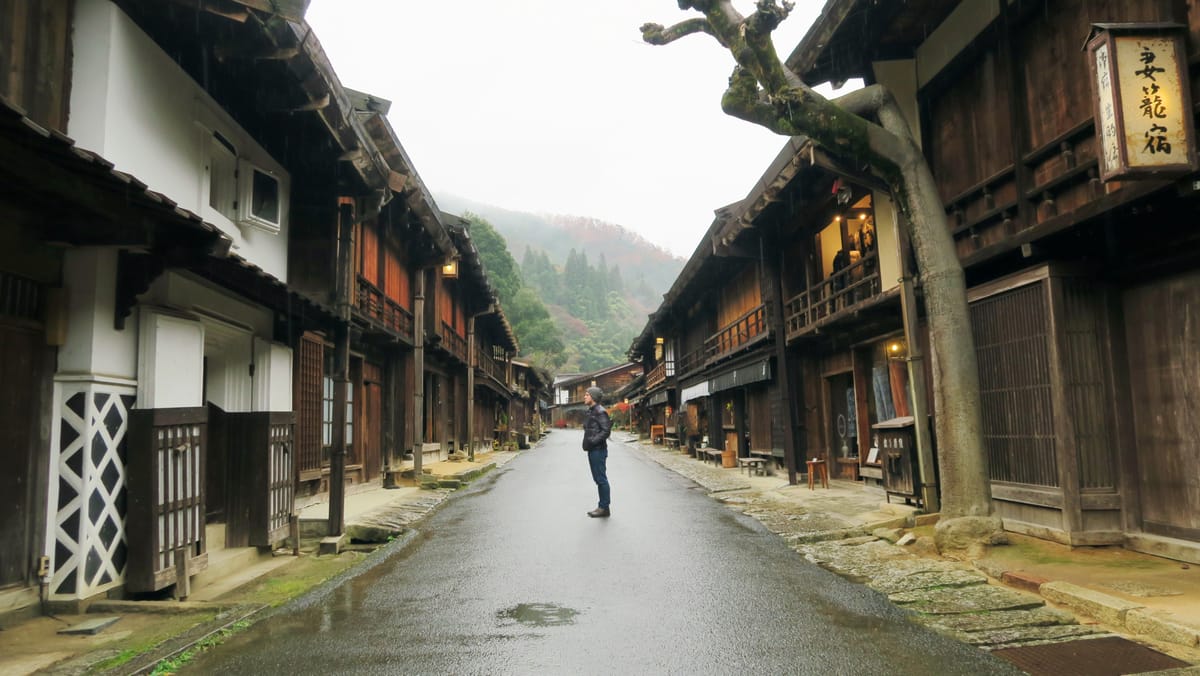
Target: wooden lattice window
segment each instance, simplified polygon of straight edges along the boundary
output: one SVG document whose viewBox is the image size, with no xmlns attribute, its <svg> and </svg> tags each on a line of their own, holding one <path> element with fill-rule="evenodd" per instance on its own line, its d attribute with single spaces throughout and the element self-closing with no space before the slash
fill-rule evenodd
<svg viewBox="0 0 1200 676">
<path fill-rule="evenodd" d="M 322 464 L 322 396 L 324 349 L 322 341 L 306 335 L 300 341 L 297 379 L 297 419 L 295 444 L 297 453 L 298 471 L 303 472 L 320 471 Z"/>
<path fill-rule="evenodd" d="M 971 305 L 971 317 L 978 361 L 984 440 L 988 455 L 990 476 L 993 481 L 1055 487 L 1059 486 L 1050 357 L 1051 351 L 1046 280 L 1036 282 L 978 300 Z"/>
</svg>

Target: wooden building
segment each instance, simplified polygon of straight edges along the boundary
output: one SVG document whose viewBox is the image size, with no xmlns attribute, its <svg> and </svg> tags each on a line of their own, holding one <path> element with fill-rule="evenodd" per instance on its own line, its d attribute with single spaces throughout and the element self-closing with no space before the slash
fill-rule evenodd
<svg viewBox="0 0 1200 676">
<path fill-rule="evenodd" d="M 1190 227 L 1200 206 L 1194 142 L 1200 38 L 1200 6 L 1173 0 L 974 3 L 949 0 L 916 4 L 832 0 L 787 62 L 810 85 L 859 77 L 885 85 L 895 94 L 934 172 L 966 276 L 983 402 L 984 431 L 993 503 L 1006 528 L 1074 545 L 1114 544 L 1200 562 L 1200 453 L 1189 423 L 1200 415 L 1190 391 L 1198 375 L 1193 363 L 1196 305 L 1200 292 L 1200 249 Z M 895 378 L 888 388 L 875 387 L 881 347 L 899 322 L 865 313 L 832 321 L 840 325 L 807 329 L 814 315 L 793 313 L 788 340 L 839 345 L 850 354 L 826 366 L 803 366 L 805 406 L 817 405 L 825 418 L 838 413 L 839 396 L 813 391 L 812 380 L 849 374 L 861 420 L 863 398 L 889 388 L 898 414 Z M 802 182 L 769 198 L 791 203 Z M 1127 107 L 1115 115 L 1111 102 L 1117 87 Z M 796 213 L 817 231 L 825 217 Z M 791 305 L 796 312 L 820 302 L 810 296 Z M 880 219 L 882 196 L 874 193 L 873 214 Z M 848 207 L 859 205 L 859 190 L 853 187 Z"/>
<path fill-rule="evenodd" d="M 614 403 L 612 397 L 642 373 L 642 366 L 633 362 L 608 367 L 591 373 L 561 376 L 553 382 L 554 392 L 554 402 L 548 411 L 552 424 L 562 427 L 582 425 L 587 407 L 582 399 L 587 389 L 592 386 L 600 387 L 605 394 L 602 404 L 608 406 Z"/>
<path fill-rule="evenodd" d="M 760 251 L 760 265 L 772 271 L 762 279 L 761 294 L 771 299 L 779 341 L 775 364 L 782 377 L 766 412 L 775 422 L 772 447 L 793 467 L 806 472 L 808 459 L 825 463 L 831 476 L 854 480 L 912 499 L 917 497 L 910 464 L 894 462 L 890 468 L 875 438 L 874 426 L 897 424 L 915 415 L 905 357 L 910 353 L 902 320 L 903 249 L 894 205 L 876 180 L 848 168 L 801 137 L 790 139 L 747 195 L 715 224 L 709 235 L 713 252 Z M 914 332 L 918 346 L 925 340 L 919 332 Z"/>
<path fill-rule="evenodd" d="M 470 237 L 470 224 L 465 219 L 444 215 L 451 223 L 450 227 L 457 249 L 458 260 L 444 268 L 444 273 L 453 270 L 453 276 L 443 275 L 439 306 L 442 310 L 440 321 L 443 339 L 439 344 L 448 352 L 444 380 L 466 405 L 459 424 L 448 421 L 447 445 L 443 447 L 442 456 L 452 450 L 465 451 L 471 458 L 476 451 L 492 449 L 493 441 L 508 442 L 514 378 L 512 360 L 518 350 L 516 338 L 500 306 L 498 298 L 488 279 L 479 253 Z"/>
<path fill-rule="evenodd" d="M 292 432 L 290 327 L 318 327 L 333 319 L 333 313 L 287 289 L 287 242 L 295 189 L 308 178 L 306 160 L 284 152 L 279 140 L 308 123 L 276 124 L 278 137 L 262 132 L 267 114 L 244 104 L 244 62 L 234 58 L 205 70 L 204 85 L 190 74 L 203 44 L 249 45 L 266 40 L 260 21 L 216 36 L 203 33 L 230 18 L 205 17 L 158 3 L 115 3 L 98 0 L 52 3 L 11 0 L 0 5 L 9 37 L 0 46 L 6 66 L 5 136 L 5 269 L 9 316 L 22 325 L 5 357 L 17 359 L 10 371 L 26 415 L 44 434 L 12 425 L 15 477 L 25 485 L 0 530 L 5 547 L 0 612 L 22 604 L 35 584 L 46 581 L 49 600 L 70 604 L 124 585 L 127 592 L 153 592 L 203 570 L 213 548 L 271 544 L 285 537 L 294 489 L 289 450 Z M 176 21 L 186 21 L 189 31 L 172 31 Z M 285 91 L 295 80 L 281 79 L 276 85 Z"/>
<path fill-rule="evenodd" d="M 509 426 L 520 448 L 525 448 L 540 438 L 544 432 L 544 421 L 543 412 L 548 403 L 547 398 L 551 381 L 549 374 L 529 362 L 515 359 L 512 362 L 514 378 L 514 395 L 512 400 Z"/>
<path fill-rule="evenodd" d="M 0 526 L 0 614 L 36 604 L 42 581 L 52 603 L 73 604 L 123 587 L 125 593 L 178 591 L 214 558 L 240 551 L 265 552 L 286 538 L 297 494 L 327 495 L 332 531 L 341 527 L 341 489 L 349 482 L 381 482 L 429 438 L 447 445 L 469 439 L 470 368 L 480 363 L 500 393 L 489 395 L 486 443 L 491 442 L 491 421 L 506 405 L 510 373 L 467 352 L 475 321 L 482 326 L 479 350 L 504 364 L 517 347 L 466 233 L 452 233 L 385 118 L 388 102 L 343 88 L 303 16 L 303 2 L 200 4 L 151 0 L 0 0 L 0 61 L 9 75 L 0 82 L 0 213 L 4 214 L 0 260 L 0 369 L 9 383 Z M 467 263 L 464 278 L 447 277 L 442 265 L 459 259 Z"/>
<path fill-rule="evenodd" d="M 734 457 L 764 456 L 784 460 L 786 429 L 779 411 L 784 402 L 777 378 L 777 342 L 782 324 L 777 290 L 778 260 L 760 239 L 722 234 L 734 223 L 741 223 L 744 201 L 719 209 L 713 223 L 647 325 L 631 345 L 630 357 L 640 362 L 645 370 L 645 391 L 636 403 L 638 420 L 655 442 L 679 443 L 691 450 L 702 447 L 734 451 Z"/>
</svg>

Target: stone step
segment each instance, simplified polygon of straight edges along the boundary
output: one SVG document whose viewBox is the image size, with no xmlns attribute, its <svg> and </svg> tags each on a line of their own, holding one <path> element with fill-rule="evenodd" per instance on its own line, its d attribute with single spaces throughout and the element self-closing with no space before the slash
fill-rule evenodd
<svg viewBox="0 0 1200 676">
<path fill-rule="evenodd" d="M 222 581 L 235 575 L 240 571 L 265 561 L 271 561 L 273 557 L 270 551 L 264 548 L 260 551 L 259 547 L 244 547 L 228 549 L 222 548 L 208 551 L 208 565 L 206 569 L 193 576 L 192 581 L 193 592 L 200 587 L 221 584 Z"/>
<path fill-rule="evenodd" d="M 998 587 L 985 585 L 978 585 L 969 587 L 934 589 L 926 589 L 888 594 L 889 600 L 905 608 L 920 613 L 936 615 L 966 613 L 976 613 L 988 611 L 1030 609 L 1042 606 L 1044 602 L 1039 598 Z"/>
</svg>

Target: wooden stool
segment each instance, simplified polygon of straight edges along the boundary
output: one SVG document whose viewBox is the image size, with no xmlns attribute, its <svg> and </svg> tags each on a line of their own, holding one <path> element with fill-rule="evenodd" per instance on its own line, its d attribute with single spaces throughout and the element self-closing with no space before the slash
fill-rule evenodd
<svg viewBox="0 0 1200 676">
<path fill-rule="evenodd" d="M 811 491 L 815 489 L 815 474 L 819 474 L 822 487 L 829 488 L 828 479 L 828 472 L 827 465 L 824 460 L 807 460 L 808 472 L 808 485 Z"/>
</svg>

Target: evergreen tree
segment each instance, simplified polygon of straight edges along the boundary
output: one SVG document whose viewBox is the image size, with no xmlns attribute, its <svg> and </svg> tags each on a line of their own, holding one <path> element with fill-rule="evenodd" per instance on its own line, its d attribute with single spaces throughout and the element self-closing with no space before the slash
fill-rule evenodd
<svg viewBox="0 0 1200 676">
<path fill-rule="evenodd" d="M 518 267 L 508 250 L 507 243 L 488 221 L 477 215 L 468 212 L 464 217 L 470 224 L 470 236 L 483 262 L 489 281 L 496 290 L 502 304 L 507 304 L 515 295 L 521 284 Z"/>
</svg>

